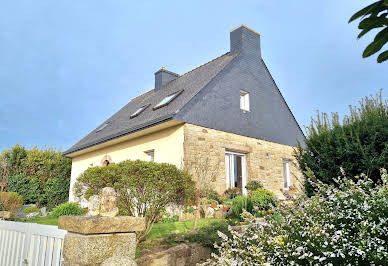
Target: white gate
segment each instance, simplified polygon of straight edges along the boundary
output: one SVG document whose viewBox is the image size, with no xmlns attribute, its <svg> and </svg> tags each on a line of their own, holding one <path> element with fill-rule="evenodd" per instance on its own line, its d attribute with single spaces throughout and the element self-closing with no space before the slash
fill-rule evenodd
<svg viewBox="0 0 388 266">
<path fill-rule="evenodd" d="M 67 231 L 59 229 L 56 226 L 17 222 L 4 221 L 0 221 L 0 266 L 54 266 L 61 264 L 63 241 L 65 235 Z"/>
</svg>

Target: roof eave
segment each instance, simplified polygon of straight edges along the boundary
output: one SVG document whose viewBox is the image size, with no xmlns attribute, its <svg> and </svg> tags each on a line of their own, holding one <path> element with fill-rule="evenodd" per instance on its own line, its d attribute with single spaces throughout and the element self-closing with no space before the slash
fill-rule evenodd
<svg viewBox="0 0 388 266">
<path fill-rule="evenodd" d="M 175 113 L 174 113 L 162 117 L 137 126 L 118 133 L 116 134 L 110 135 L 97 141 L 86 144 L 79 147 L 71 148 L 66 151 L 62 152 L 62 156 L 69 158 L 73 158 L 73 156 L 72 155 L 86 149 L 103 144 L 104 143 L 132 134 L 164 123 L 173 120 Z"/>
</svg>

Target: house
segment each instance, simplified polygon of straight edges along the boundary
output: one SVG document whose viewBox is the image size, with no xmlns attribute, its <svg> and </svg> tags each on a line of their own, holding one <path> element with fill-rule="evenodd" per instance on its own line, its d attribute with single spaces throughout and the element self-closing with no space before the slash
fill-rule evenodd
<svg viewBox="0 0 388 266">
<path fill-rule="evenodd" d="M 260 34 L 242 25 L 230 31 L 230 51 L 184 74 L 180 75 L 163 68 L 155 73 L 155 88 L 131 100 L 128 104 L 65 152 L 64 155 L 72 159 L 71 188 L 75 182 L 77 177 L 90 166 L 98 166 L 130 159 L 138 159 L 159 162 L 166 162 L 190 169 L 197 167 L 204 167 L 212 171 L 211 184 L 217 192 L 222 193 L 228 188 L 239 187 L 246 194 L 245 184 L 252 180 L 260 180 L 266 188 L 281 196 L 283 191 L 298 183 L 298 178 L 302 176 L 293 157 L 293 151 L 298 141 L 303 143 L 304 135 L 266 66 L 261 56 L 260 41 Z M 71 189 L 70 200 L 75 200 Z"/>
</svg>

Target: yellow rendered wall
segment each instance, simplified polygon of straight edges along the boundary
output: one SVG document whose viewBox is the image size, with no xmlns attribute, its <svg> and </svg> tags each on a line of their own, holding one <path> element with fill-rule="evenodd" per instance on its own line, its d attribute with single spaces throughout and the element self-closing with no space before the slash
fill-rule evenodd
<svg viewBox="0 0 388 266">
<path fill-rule="evenodd" d="M 93 151 L 77 156 L 72 159 L 71 186 L 69 200 L 74 201 L 76 200 L 73 195 L 73 186 L 76 181 L 76 178 L 90 166 L 100 166 L 103 158 L 111 157 L 111 162 L 117 163 L 129 159 L 134 160 L 138 159 L 142 160 L 146 160 L 146 156 L 145 151 L 152 150 L 156 151 L 155 152 L 154 162 L 164 162 L 173 164 L 180 168 L 183 166 L 183 156 L 184 126 L 181 124 L 139 137 Z"/>
</svg>

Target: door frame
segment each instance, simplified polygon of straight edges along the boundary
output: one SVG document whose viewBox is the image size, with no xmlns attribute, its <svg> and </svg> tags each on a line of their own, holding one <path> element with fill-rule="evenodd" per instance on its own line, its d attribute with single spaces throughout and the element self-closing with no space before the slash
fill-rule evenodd
<svg viewBox="0 0 388 266">
<path fill-rule="evenodd" d="M 283 185 L 284 190 L 288 191 L 291 185 L 291 181 L 290 166 L 290 160 L 286 158 L 283 158 L 283 184 L 286 184 L 287 182 L 287 187 Z"/>
<path fill-rule="evenodd" d="M 246 162 L 246 154 L 238 152 L 231 151 L 229 150 L 225 150 L 225 174 L 227 186 L 227 188 L 230 188 L 230 176 L 227 176 L 228 171 L 226 169 L 226 159 L 229 158 L 227 155 L 236 155 L 241 156 L 242 172 L 242 181 L 241 179 L 242 185 L 242 195 L 247 195 L 247 190 L 245 187 L 247 183 L 246 172 L 247 165 Z M 233 171 L 231 172 L 234 172 L 234 162 L 231 166 L 229 161 L 229 164 L 232 168 Z"/>
</svg>

